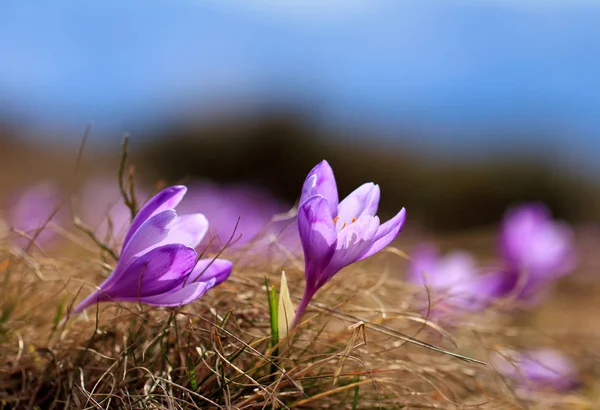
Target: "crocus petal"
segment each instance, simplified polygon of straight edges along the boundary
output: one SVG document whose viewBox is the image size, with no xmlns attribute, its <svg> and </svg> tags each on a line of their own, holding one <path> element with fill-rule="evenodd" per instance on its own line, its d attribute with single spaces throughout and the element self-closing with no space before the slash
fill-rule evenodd
<svg viewBox="0 0 600 410">
<path fill-rule="evenodd" d="M 400 232 L 404 225 L 406 217 L 406 211 L 403 207 L 398 214 L 390 220 L 379 226 L 379 228 L 372 244 L 365 252 L 360 259 L 364 259 L 378 252 L 390 244 Z"/>
<path fill-rule="evenodd" d="M 379 227 L 379 218 L 375 216 L 364 215 L 343 229 L 339 232 L 335 251 L 319 283 L 321 285 L 325 283 L 339 271 L 348 265 L 359 260 L 366 250 L 371 244 L 376 234 Z"/>
<path fill-rule="evenodd" d="M 506 213 L 501 230 L 500 237 L 500 249 L 505 259 L 519 265 L 521 256 L 524 251 L 530 242 L 531 237 L 536 235 L 536 231 L 547 222 L 551 218 L 549 210 L 544 205 L 537 203 L 522 205 L 516 208 L 509 209 Z"/>
<path fill-rule="evenodd" d="M 501 229 L 499 241 L 500 250 L 511 278 L 518 278 L 516 293 L 517 298 L 531 305 L 539 303 L 545 295 L 545 290 L 558 278 L 573 271 L 576 265 L 577 257 L 575 250 L 572 230 L 567 224 L 552 220 L 549 210 L 541 204 L 535 204 L 522 205 L 507 212 Z"/>
<path fill-rule="evenodd" d="M 306 200 L 300 207 L 298 211 L 298 225 L 299 233 L 305 257 L 307 286 L 313 286 L 325 267 L 329 262 L 335 250 L 335 246 L 337 239 L 337 235 L 327 199 L 319 194 Z"/>
<path fill-rule="evenodd" d="M 499 271 L 478 275 L 473 271 L 465 273 L 463 280 L 455 283 L 453 286 L 449 287 L 449 293 L 454 299 L 452 303 L 460 309 L 475 312 L 484 310 L 495 303 L 499 299 L 503 298 L 510 294 L 514 287 L 514 282 L 502 272 Z"/>
<path fill-rule="evenodd" d="M 132 259 L 146 253 L 155 248 L 169 244 L 181 244 L 189 247 L 194 248 L 198 245 L 204 236 L 208 228 L 208 222 L 203 214 L 192 214 L 179 216 L 172 210 L 167 210 L 153 216 L 143 224 L 132 237 L 124 248 L 120 258 L 122 266 L 126 267 Z"/>
<path fill-rule="evenodd" d="M 514 290 L 518 280 L 518 276 L 507 271 L 497 270 L 499 271 L 490 272 L 476 277 L 472 284 L 474 291 L 473 293 L 478 295 L 479 299 L 485 299 L 491 302 L 495 300 L 504 298 L 510 295 Z"/>
<path fill-rule="evenodd" d="M 521 388 L 528 390 L 547 390 L 568 391 L 575 387 L 578 382 L 577 371 L 573 362 L 566 356 L 557 350 L 549 348 L 539 348 L 537 349 L 531 349 L 521 352 L 505 351 L 501 354 L 497 353 L 492 356 L 491 361 L 498 373 L 505 377 L 509 377 L 521 383 Z"/>
<path fill-rule="evenodd" d="M 77 305 L 70 313 L 70 315 L 74 315 L 79 313 L 91 306 L 100 303 L 110 301 L 111 297 L 105 292 L 101 289 L 98 289 L 95 291 Z"/>
<path fill-rule="evenodd" d="M 380 190 L 379 186 L 373 183 L 365 183 L 356 189 L 339 203 L 337 216 L 339 216 L 341 222 L 345 222 L 349 223 L 353 218 L 358 218 L 362 215 L 366 215 L 375 216 L 378 207 L 380 196 Z"/>
<path fill-rule="evenodd" d="M 119 275 L 119 280 L 110 282 L 110 286 L 103 286 L 104 291 L 116 300 L 130 300 L 167 292 L 182 284 L 195 265 L 197 257 L 195 250 L 180 244 L 170 244 L 152 250 L 137 259 Z"/>
<path fill-rule="evenodd" d="M 161 294 L 145 298 L 143 301 L 156 306 L 173 307 L 184 305 L 193 302 L 205 294 L 209 290 L 216 286 L 216 277 L 206 282 L 196 282 L 188 284 L 185 286 L 165 294 Z"/>
<path fill-rule="evenodd" d="M 300 201 L 300 206 L 309 198 L 315 195 L 321 195 L 327 199 L 331 215 L 337 216 L 337 210 L 339 201 L 337 187 L 333 171 L 328 162 L 324 160 L 313 168 L 308 175 L 303 185 Z"/>
<path fill-rule="evenodd" d="M 553 280 L 550 278 L 545 278 L 542 276 L 534 276 L 523 270 L 519 271 L 514 268 L 509 267 L 504 270 L 505 279 L 505 288 L 513 284 L 510 295 L 516 297 L 523 307 L 532 307 L 540 304 L 549 294 L 549 292 L 553 284 Z"/>
<path fill-rule="evenodd" d="M 504 272 L 495 272 L 479 276 L 475 260 L 472 255 L 464 251 L 454 251 L 442 257 L 438 253 L 436 248 L 431 245 L 422 245 L 413 252 L 410 263 L 409 278 L 413 283 L 426 286 L 430 289 L 433 296 L 431 300 L 440 301 L 433 306 L 428 302 L 428 314 L 434 316 L 440 316 L 440 314 L 455 313 L 462 311 L 469 311 L 473 312 L 480 311 L 492 304 L 494 300 L 505 296 L 514 287 L 514 283 L 508 283 Z"/>
<path fill-rule="evenodd" d="M 466 282 L 470 282 L 476 277 L 476 262 L 472 255 L 464 251 L 455 251 L 441 257 L 434 246 L 428 244 L 420 246 L 412 252 L 410 261 L 409 278 L 412 283 L 424 285 L 437 289 L 448 289 Z"/>
<path fill-rule="evenodd" d="M 215 279 L 215 286 L 223 282 L 230 274 L 232 270 L 232 262 L 222 259 L 203 259 L 198 261 L 195 267 L 189 277 L 189 282 L 206 282 Z"/>
<path fill-rule="evenodd" d="M 204 215 L 198 213 L 178 216 L 173 225 L 169 231 L 167 238 L 163 239 L 161 245 L 172 243 L 179 243 L 194 248 L 201 242 L 208 229 L 209 223 Z"/>
<path fill-rule="evenodd" d="M 557 390 L 566 391 L 573 387 L 576 383 L 577 377 L 575 367 L 569 358 L 555 350 L 546 348 L 525 352 L 521 360 L 521 368 L 528 379 L 532 382 L 541 387 L 549 386 Z"/>
<path fill-rule="evenodd" d="M 541 204 L 526 204 L 508 211 L 504 220 L 500 235 L 500 249 L 505 260 L 514 268 L 525 269 L 533 275 L 552 276 L 558 276 L 569 272 L 573 267 L 573 259 L 572 230 L 568 225 L 552 220 L 549 210 Z"/>
<path fill-rule="evenodd" d="M 157 247 L 168 237 L 173 225 L 177 219 L 177 213 L 173 210 L 166 210 L 153 216 L 144 222 L 123 248 L 119 259 L 119 263 L 121 270 L 128 267 L 135 258 Z"/>
<path fill-rule="evenodd" d="M 436 278 L 439 287 L 452 287 L 473 279 L 475 275 L 477 262 L 474 257 L 466 251 L 455 251 L 446 255 L 446 257 L 441 259 L 438 266 L 439 270 L 444 273 Z"/>
<path fill-rule="evenodd" d="M 428 244 L 419 246 L 418 248 L 411 252 L 410 264 L 408 272 L 408 278 L 411 283 L 422 285 L 433 285 L 436 275 L 436 267 L 439 256 L 437 250 L 434 246 Z"/>
<path fill-rule="evenodd" d="M 115 269 L 105 282 L 103 286 L 108 286 L 115 281 L 118 281 L 126 273 L 128 268 L 136 259 L 152 250 L 164 245 L 178 243 L 190 247 L 197 245 L 196 239 L 185 234 L 179 235 L 183 232 L 181 228 L 182 223 L 174 210 L 167 210 L 153 216 L 142 224 L 124 247 Z M 205 229 L 207 223 L 202 215 L 198 217 L 192 218 L 190 228 L 193 228 L 194 224 L 201 229 Z M 184 222 L 190 219 L 184 216 Z M 178 241 L 181 239 L 187 239 L 187 243 L 184 241 Z"/>
<path fill-rule="evenodd" d="M 144 222 L 153 216 L 166 210 L 174 208 L 181 201 L 185 194 L 187 189 L 185 186 L 174 186 L 165 189 L 154 196 L 140 210 L 132 222 L 125 238 L 124 246 L 127 244 L 133 235 L 140 227 Z"/>
<path fill-rule="evenodd" d="M 548 223 L 541 227 L 532 241 L 527 248 L 528 252 L 524 252 L 521 259 L 523 267 L 535 274 L 556 278 L 569 272 L 573 269 L 575 264 L 573 248 L 573 234 L 571 229 L 568 225 L 561 223 L 549 221 Z"/>
</svg>

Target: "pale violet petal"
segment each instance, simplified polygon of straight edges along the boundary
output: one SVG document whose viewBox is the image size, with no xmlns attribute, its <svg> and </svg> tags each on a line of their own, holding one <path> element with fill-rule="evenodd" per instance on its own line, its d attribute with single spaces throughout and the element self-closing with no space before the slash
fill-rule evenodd
<svg viewBox="0 0 600 410">
<path fill-rule="evenodd" d="M 215 286 L 223 282 L 231 274 L 233 262 L 223 259 L 200 259 L 189 276 L 189 282 L 200 282 L 198 281 L 206 282 L 214 278 L 216 282 Z"/>
<path fill-rule="evenodd" d="M 373 183 L 365 183 L 356 189 L 340 202 L 338 209 L 339 223 L 350 223 L 353 218 L 358 218 L 363 215 L 375 216 L 377 212 L 380 196 L 380 190 L 379 186 Z"/>
<path fill-rule="evenodd" d="M 91 306 L 95 305 L 99 303 L 110 301 L 112 299 L 101 289 L 97 289 L 91 294 L 82 301 L 70 312 L 69 311 L 69 316 L 77 314 L 81 312 Z"/>
<path fill-rule="evenodd" d="M 119 259 L 119 264 L 123 269 L 130 265 L 134 259 L 156 247 L 169 237 L 169 234 L 173 227 L 178 217 L 174 210 L 166 210 L 153 216 L 144 222 L 123 248 L 122 252 Z"/>
<path fill-rule="evenodd" d="M 208 228 L 208 222 L 203 214 L 192 214 L 179 216 L 172 210 L 168 210 L 155 215 L 145 222 L 136 232 L 124 248 L 121 257 L 121 264 L 125 267 L 129 265 L 133 258 L 138 257 L 146 253 L 155 248 L 169 244 L 181 244 L 193 248 L 197 246 L 205 235 Z"/>
<path fill-rule="evenodd" d="M 177 289 L 165 294 L 161 294 L 146 298 L 142 301 L 146 303 L 157 306 L 174 307 L 185 305 L 191 303 L 204 295 L 209 290 L 216 286 L 216 279 L 214 278 L 206 282 L 196 282 L 187 284 L 181 288 Z"/>
<path fill-rule="evenodd" d="M 301 206 L 306 200 L 315 195 L 321 195 L 327 199 L 330 211 L 333 216 L 337 216 L 337 209 L 339 201 L 337 187 L 333 171 L 328 162 L 324 160 L 313 168 L 308 175 L 303 185 L 300 201 Z"/>
<path fill-rule="evenodd" d="M 338 234 L 335 251 L 320 281 L 321 285 L 328 281 L 335 274 L 346 266 L 359 260 L 374 239 L 379 226 L 379 219 L 377 216 L 363 215 L 353 223 L 341 230 Z"/>
<path fill-rule="evenodd" d="M 360 258 L 362 260 L 380 251 L 391 243 L 396 237 L 402 229 L 404 225 L 406 217 L 406 212 L 403 207 L 400 212 L 394 217 L 383 224 L 380 225 L 374 240 L 372 244 Z"/>
<path fill-rule="evenodd" d="M 131 224 L 128 232 L 125 238 L 123 247 L 125 247 L 134 234 L 142 225 L 142 224 L 153 216 L 167 210 L 175 208 L 183 198 L 187 189 L 185 186 L 173 186 L 163 190 L 150 199 L 139 211 Z"/>
<path fill-rule="evenodd" d="M 298 226 L 299 234 L 305 257 L 307 288 L 318 282 L 318 277 L 323 271 L 325 267 L 329 262 L 335 250 L 337 235 L 327 199 L 323 196 L 317 195 L 306 200 L 300 207 L 298 211 Z"/>
<path fill-rule="evenodd" d="M 150 249 L 156 247 L 174 243 L 181 244 L 193 248 L 197 247 L 204 237 L 208 229 L 209 224 L 206 218 L 203 214 L 189 214 L 187 215 L 177 216 L 177 217 L 170 226 L 166 237 L 165 237 Z"/>
<path fill-rule="evenodd" d="M 432 277 L 436 275 L 436 268 L 439 257 L 438 249 L 432 244 L 421 244 L 410 253 L 410 262 L 408 272 L 408 280 L 412 283 L 420 285 L 431 285 L 432 281 Z"/>
</svg>

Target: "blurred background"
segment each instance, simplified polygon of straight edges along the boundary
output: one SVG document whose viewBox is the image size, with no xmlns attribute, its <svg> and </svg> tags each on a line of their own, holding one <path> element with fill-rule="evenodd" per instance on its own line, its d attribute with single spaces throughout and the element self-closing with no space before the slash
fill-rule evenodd
<svg viewBox="0 0 600 410">
<path fill-rule="evenodd" d="M 0 7 L 0 187 L 4 193 L 23 183 L 52 178 L 62 182 L 72 179 L 78 148 L 88 123 L 92 126 L 81 169 L 82 174 L 102 171 L 116 176 L 123 132 L 131 134 L 130 150 L 140 176 L 151 183 L 161 178 L 171 182 L 205 178 L 227 183 L 257 183 L 291 205 L 297 199 L 306 173 L 323 158 L 334 167 L 342 195 L 366 180 L 381 184 L 383 215 L 395 213 L 402 205 L 408 209 L 410 223 L 434 231 L 468 230 L 495 225 L 508 205 L 536 199 L 547 203 L 556 216 L 577 223 L 590 223 L 600 218 L 600 26 L 600 3 L 593 0 L 432 0 L 360 0 L 148 1 L 140 2 L 109 0 L 82 3 L 74 0 L 34 3 L 9 0 Z"/>
</svg>

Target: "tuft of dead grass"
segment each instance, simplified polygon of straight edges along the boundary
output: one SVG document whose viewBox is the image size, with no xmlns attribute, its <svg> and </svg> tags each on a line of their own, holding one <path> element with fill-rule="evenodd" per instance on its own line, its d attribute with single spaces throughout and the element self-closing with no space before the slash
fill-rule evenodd
<svg viewBox="0 0 600 410">
<path fill-rule="evenodd" d="M 382 408 L 419 409 L 460 409 L 471 408 L 502 409 L 595 408 L 598 395 L 598 351 L 590 347 L 590 340 L 566 334 L 543 333 L 516 326 L 512 318 L 496 308 L 479 315 L 462 316 L 445 327 L 428 321 L 418 309 L 416 290 L 400 280 L 404 263 L 398 252 L 388 252 L 343 270 L 326 288 L 320 291 L 300 326 L 276 346 L 271 348 L 270 321 L 264 278 L 276 286 L 281 270 L 285 269 L 293 296 L 300 296 L 303 284 L 302 264 L 290 252 L 272 253 L 264 258 L 250 257 L 244 249 L 227 254 L 236 266 L 232 278 L 195 303 L 181 308 L 152 308 L 144 305 L 107 303 L 61 324 L 70 307 L 100 283 L 110 270 L 110 260 L 82 252 L 46 257 L 17 254 L 7 246 L 0 250 L 1 287 L 0 316 L 0 407 L 8 409 L 186 409 L 203 408 L 251 409 L 282 408 L 361 409 Z M 584 386 L 574 394 L 564 395 L 548 392 L 517 395 L 513 381 L 502 379 L 488 363 L 490 353 L 501 347 L 524 347 L 539 343 L 560 345 L 580 361 Z"/>
</svg>

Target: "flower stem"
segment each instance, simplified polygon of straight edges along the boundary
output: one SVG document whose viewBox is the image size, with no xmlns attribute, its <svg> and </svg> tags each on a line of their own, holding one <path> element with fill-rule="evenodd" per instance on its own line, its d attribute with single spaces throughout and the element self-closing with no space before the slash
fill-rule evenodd
<svg viewBox="0 0 600 410">
<path fill-rule="evenodd" d="M 296 311 L 293 324 L 292 329 L 296 327 L 300 324 L 301 320 L 302 317 L 311 300 L 314 295 L 315 291 L 308 291 L 308 289 L 306 289 L 298 307 Z"/>
</svg>

